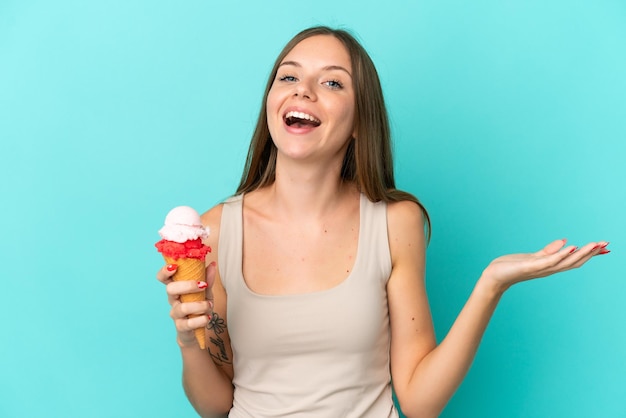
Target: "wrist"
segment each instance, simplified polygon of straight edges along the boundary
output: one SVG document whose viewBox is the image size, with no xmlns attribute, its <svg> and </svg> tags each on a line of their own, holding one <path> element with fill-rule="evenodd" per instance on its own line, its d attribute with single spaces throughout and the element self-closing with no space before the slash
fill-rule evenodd
<svg viewBox="0 0 626 418">
<path fill-rule="evenodd" d="M 180 349 L 191 349 L 195 348 L 199 349 L 200 348 L 194 336 L 191 337 L 191 339 L 181 339 L 180 335 L 177 335 L 176 340 L 177 343 Z"/>
<path fill-rule="evenodd" d="M 491 298 L 498 299 L 501 297 L 510 286 L 511 285 L 505 285 L 501 282 L 484 273 L 483 273 L 478 280 L 476 287 L 480 292 Z"/>
</svg>

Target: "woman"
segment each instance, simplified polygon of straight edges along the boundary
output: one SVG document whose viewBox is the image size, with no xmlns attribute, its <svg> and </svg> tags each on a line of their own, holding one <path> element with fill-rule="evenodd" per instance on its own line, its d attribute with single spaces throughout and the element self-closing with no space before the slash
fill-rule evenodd
<svg viewBox="0 0 626 418">
<path fill-rule="evenodd" d="M 206 283 L 171 282 L 177 266 L 167 265 L 158 272 L 158 279 L 166 284 L 183 360 L 183 383 L 188 398 L 201 416 L 262 417 L 296 416 L 325 417 L 398 417 L 391 395 L 391 380 L 403 413 L 410 417 L 437 417 L 468 371 L 486 326 L 503 292 L 515 283 L 579 267 L 595 255 L 607 253 L 607 242 L 592 242 L 578 249 L 558 239 L 537 253 L 498 257 L 483 271 L 470 298 L 444 340 L 437 346 L 424 283 L 427 214 L 415 197 L 395 189 L 387 117 L 377 73 L 366 51 L 346 32 L 317 26 L 297 34 L 279 55 L 270 76 L 242 180 L 235 197 L 209 210 L 202 218 L 211 231 Z M 179 296 L 208 286 L 206 302 L 180 303 Z M 199 350 L 192 330 L 206 326 L 210 350 Z M 187 318 L 191 314 L 205 314 L 195 318 Z"/>
</svg>

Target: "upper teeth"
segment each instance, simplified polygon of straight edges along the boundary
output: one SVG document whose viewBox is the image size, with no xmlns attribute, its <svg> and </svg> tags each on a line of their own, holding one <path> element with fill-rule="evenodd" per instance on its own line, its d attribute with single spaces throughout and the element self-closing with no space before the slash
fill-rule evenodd
<svg viewBox="0 0 626 418">
<path fill-rule="evenodd" d="M 304 119 L 309 120 L 315 122 L 320 122 L 319 120 L 312 116 L 308 114 L 301 112 L 293 111 L 291 111 L 286 114 L 286 118 L 290 118 L 292 117 L 300 119 Z"/>
</svg>

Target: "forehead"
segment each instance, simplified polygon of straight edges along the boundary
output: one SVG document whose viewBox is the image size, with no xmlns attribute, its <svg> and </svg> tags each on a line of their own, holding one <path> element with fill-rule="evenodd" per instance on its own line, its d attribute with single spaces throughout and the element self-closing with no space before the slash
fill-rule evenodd
<svg viewBox="0 0 626 418">
<path fill-rule="evenodd" d="M 305 39 L 299 42 L 285 57 L 281 62 L 290 61 L 295 61 L 302 65 L 309 65 L 323 67 L 335 65 L 342 66 L 351 72 L 351 63 L 350 56 L 347 49 L 342 42 L 333 36 L 329 35 L 317 35 Z"/>
</svg>

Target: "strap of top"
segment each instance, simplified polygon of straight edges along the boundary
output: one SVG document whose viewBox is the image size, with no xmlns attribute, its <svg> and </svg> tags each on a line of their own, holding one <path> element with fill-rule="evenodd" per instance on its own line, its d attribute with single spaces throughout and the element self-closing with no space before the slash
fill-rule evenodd
<svg viewBox="0 0 626 418">
<path fill-rule="evenodd" d="M 243 264 L 242 254 L 243 242 L 243 195 L 237 195 L 226 200 L 223 205 L 221 218 L 220 235 L 218 242 L 218 266 L 223 285 L 227 291 L 231 284 L 229 280 L 238 277 L 237 270 L 242 268 Z"/>
</svg>

